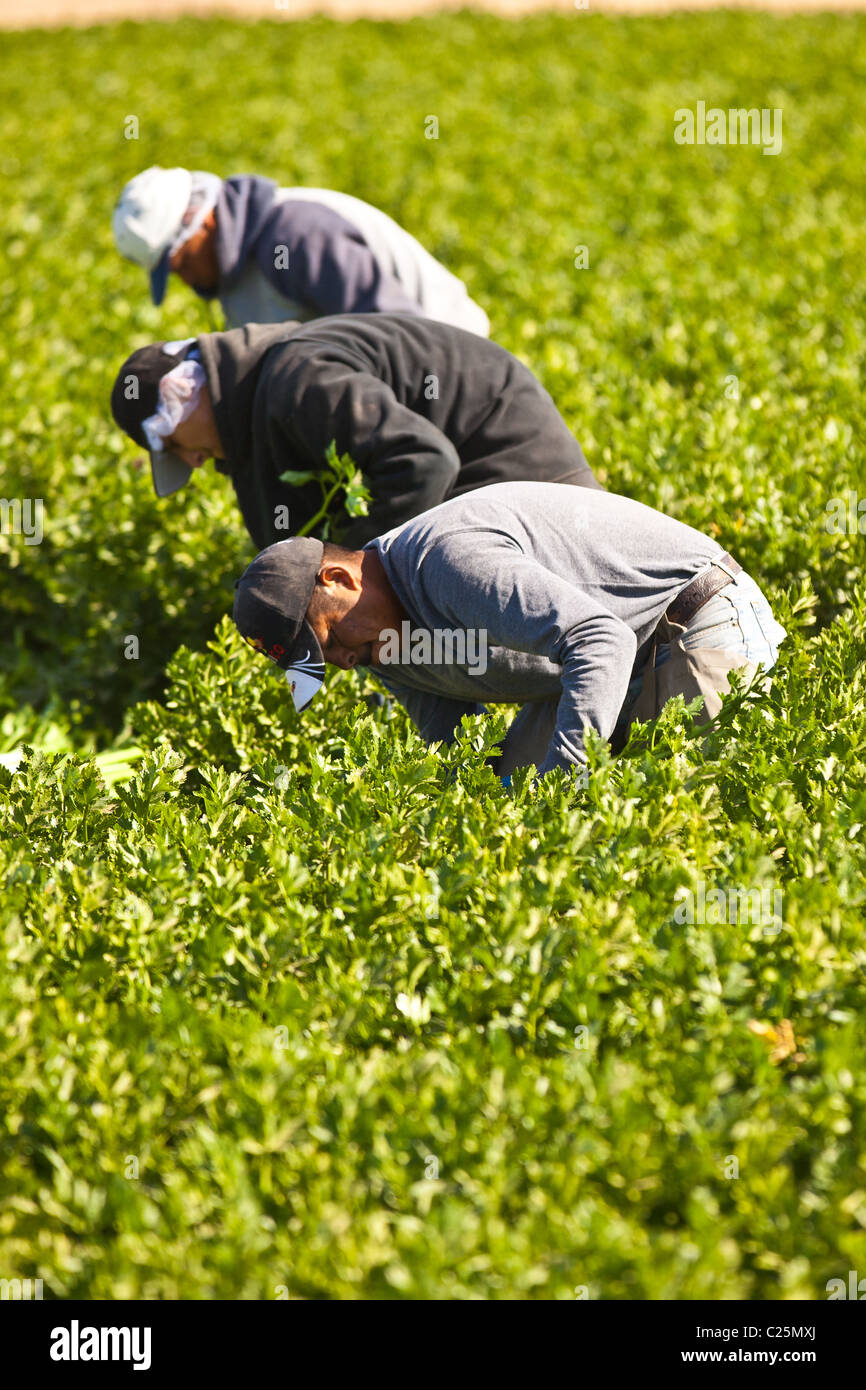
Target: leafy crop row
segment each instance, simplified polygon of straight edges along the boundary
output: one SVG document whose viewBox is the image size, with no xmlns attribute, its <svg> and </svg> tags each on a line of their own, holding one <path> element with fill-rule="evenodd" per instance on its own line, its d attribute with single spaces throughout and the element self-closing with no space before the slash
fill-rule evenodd
<svg viewBox="0 0 866 1390">
<path fill-rule="evenodd" d="M 0 1276 L 44 1278 L 47 1296 L 196 1298 L 363 1297 L 823 1298 L 827 1280 L 866 1269 L 863 1022 L 866 706 L 863 535 L 824 525 L 829 500 L 862 490 L 865 205 L 861 171 L 863 19 L 712 15 L 614 21 L 579 13 L 511 23 L 464 14 L 396 25 L 190 23 L 138 26 L 6 36 L 0 144 L 7 240 L 0 269 L 2 494 L 45 499 L 43 544 L 0 532 L 5 642 L 0 655 Z M 176 285 L 161 315 L 146 302 L 143 276 L 113 255 L 107 218 L 123 180 L 155 161 L 343 188 L 386 207 L 459 273 L 491 314 L 494 335 L 538 371 L 606 483 L 717 534 L 767 590 L 790 634 L 766 699 L 735 692 L 709 737 L 676 705 L 614 760 L 597 745 L 587 789 L 517 775 L 508 793 L 485 760 L 502 731 L 502 715 L 469 723 L 452 750 L 424 748 L 399 709 L 370 703 L 371 681 L 338 675 L 299 720 L 276 673 L 249 653 L 224 615 L 250 546 L 221 479 L 211 476 L 158 504 L 106 411 L 113 370 L 135 344 L 208 328 L 208 314 Z M 673 111 L 698 101 L 784 108 L 784 153 L 674 145 Z M 782 923 L 681 920 L 676 904 L 701 888 L 778 892 Z M 139 114 L 140 139 L 122 138 L 128 113 Z M 423 138 L 428 113 L 439 114 L 439 141 Z M 575 269 L 574 245 L 589 247 L 589 268 Z"/>
</svg>

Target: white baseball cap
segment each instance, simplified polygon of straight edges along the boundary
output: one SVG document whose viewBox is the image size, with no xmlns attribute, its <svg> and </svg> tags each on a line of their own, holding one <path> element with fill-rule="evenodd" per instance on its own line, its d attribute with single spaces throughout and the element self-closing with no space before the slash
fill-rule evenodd
<svg viewBox="0 0 866 1390">
<path fill-rule="evenodd" d="M 166 169 L 153 165 L 129 181 L 124 188 L 113 214 L 112 227 L 116 246 L 121 255 L 149 271 L 152 300 L 157 305 L 162 303 L 170 270 L 169 259 L 177 244 L 184 239 L 184 219 L 193 193 L 195 173 L 183 168 Z M 220 183 L 216 176 L 205 175 L 215 186 Z M 187 227 L 185 235 L 189 235 L 193 227 Z"/>
</svg>

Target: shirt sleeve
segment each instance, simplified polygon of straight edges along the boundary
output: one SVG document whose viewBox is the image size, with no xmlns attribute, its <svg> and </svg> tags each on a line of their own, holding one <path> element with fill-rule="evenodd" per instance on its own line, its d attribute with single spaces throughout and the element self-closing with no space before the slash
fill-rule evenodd
<svg viewBox="0 0 866 1390">
<path fill-rule="evenodd" d="M 303 235 L 292 237 L 284 243 L 279 242 L 279 222 L 275 227 L 273 240 L 263 237 L 255 248 L 260 269 L 277 291 L 310 307 L 322 315 L 349 313 L 382 312 L 422 315 L 421 306 L 409 296 L 398 280 L 383 269 L 367 244 L 354 235 L 351 227 L 338 218 L 326 218 L 323 225 L 307 226 Z M 274 247 L 283 244 L 286 248 L 289 262 L 285 268 L 278 267 Z"/>
<path fill-rule="evenodd" d="M 344 536 L 346 545 L 359 545 L 445 500 L 459 475 L 460 459 L 451 441 L 429 421 L 402 405 L 385 382 L 361 369 L 323 355 L 308 358 L 288 374 L 271 414 L 273 426 L 289 440 L 294 460 L 300 451 L 314 469 L 322 467 L 327 448 L 334 439 L 339 454 L 348 453 L 364 474 L 372 497 L 367 517 L 357 519 Z"/>
<path fill-rule="evenodd" d="M 383 674 L 381 668 L 371 667 L 373 673 L 406 710 L 420 735 L 429 744 L 437 742 L 451 743 L 463 716 L 480 713 L 482 707 L 477 704 L 444 697 L 401 685 Z"/>
<path fill-rule="evenodd" d="M 455 627 L 471 628 L 486 635 L 487 646 L 523 651 L 542 656 L 561 668 L 562 692 L 557 706 L 555 728 L 538 771 L 542 775 L 556 767 L 585 766 L 584 731 L 588 726 L 609 739 L 625 698 L 638 644 L 632 629 L 607 608 L 600 593 L 562 578 L 519 549 L 509 538 L 469 532 L 446 541 L 426 558 L 421 581 L 429 597 Z"/>
</svg>

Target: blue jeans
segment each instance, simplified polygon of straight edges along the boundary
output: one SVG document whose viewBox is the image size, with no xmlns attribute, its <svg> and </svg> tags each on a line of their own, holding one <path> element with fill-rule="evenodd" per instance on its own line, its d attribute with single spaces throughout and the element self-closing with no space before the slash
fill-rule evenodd
<svg viewBox="0 0 866 1390">
<path fill-rule="evenodd" d="M 741 571 L 734 579 L 701 607 L 678 638 L 683 649 L 713 648 L 726 650 L 743 659 L 741 664 L 751 663 L 768 671 L 775 665 L 778 655 L 778 647 L 787 635 L 786 630 L 774 618 L 768 602 L 759 587 L 749 575 Z M 623 707 L 616 725 L 615 735 L 622 734 L 630 722 L 630 712 L 641 690 L 648 652 L 644 651 L 635 664 Z M 658 670 L 670 657 L 670 643 L 660 642 L 656 649 L 655 666 Z"/>
</svg>

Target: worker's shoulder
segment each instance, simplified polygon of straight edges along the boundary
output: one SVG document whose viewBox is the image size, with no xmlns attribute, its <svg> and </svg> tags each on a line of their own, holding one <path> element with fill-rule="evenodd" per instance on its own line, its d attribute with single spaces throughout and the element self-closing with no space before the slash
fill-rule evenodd
<svg viewBox="0 0 866 1390">
<path fill-rule="evenodd" d="M 464 358 L 467 365 L 487 357 L 496 357 L 509 360 L 522 371 L 529 370 L 501 345 L 470 330 L 417 313 L 383 312 L 338 314 L 319 317 L 300 325 L 293 341 L 300 345 L 317 341 L 338 342 L 355 342 L 406 350 L 429 351 L 431 347 L 449 351 L 452 357 Z"/>
<path fill-rule="evenodd" d="M 372 346 L 369 335 L 365 336 L 351 320 L 362 316 L 346 314 L 317 318 L 293 326 L 293 331 L 269 346 L 263 368 L 270 373 L 282 373 L 289 370 L 297 370 L 323 359 L 346 360 L 354 363 L 359 369 L 368 370 Z"/>
</svg>

